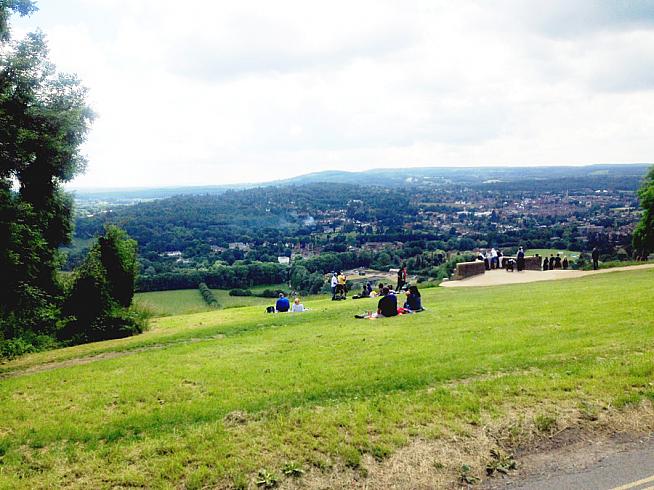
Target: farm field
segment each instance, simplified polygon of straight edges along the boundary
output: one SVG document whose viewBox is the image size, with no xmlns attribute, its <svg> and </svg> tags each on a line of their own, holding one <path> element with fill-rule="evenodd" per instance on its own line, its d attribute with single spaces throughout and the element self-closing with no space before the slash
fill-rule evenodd
<svg viewBox="0 0 654 490">
<path fill-rule="evenodd" d="M 207 305 L 197 289 L 188 289 L 184 290 L 160 291 L 136 293 L 135 298 L 135 303 L 148 309 L 156 316 L 181 315 L 201 312 L 214 311 L 215 309 Z M 211 289 L 220 306 L 218 309 L 233 308 L 248 306 L 265 306 L 273 304 L 275 300 L 271 298 L 264 298 L 253 296 L 247 297 L 229 296 L 229 290 Z M 254 292 L 260 292 L 266 289 L 277 289 L 288 290 L 287 284 L 260 286 L 249 288 Z"/>
<path fill-rule="evenodd" d="M 514 448 L 571 428 L 654 429 L 651 405 L 654 398 L 654 289 L 654 269 L 606 273 L 585 278 L 486 288 L 423 289 L 426 312 L 389 319 L 355 320 L 353 314 L 374 308 L 375 300 L 332 302 L 328 299 L 313 299 L 309 313 L 267 315 L 257 306 L 154 318 L 151 330 L 139 336 L 29 355 L 0 366 L 0 488 L 127 488 L 251 488 L 268 486 L 326 488 L 449 487 L 484 476 L 489 466 L 500 467 Z"/>
</svg>

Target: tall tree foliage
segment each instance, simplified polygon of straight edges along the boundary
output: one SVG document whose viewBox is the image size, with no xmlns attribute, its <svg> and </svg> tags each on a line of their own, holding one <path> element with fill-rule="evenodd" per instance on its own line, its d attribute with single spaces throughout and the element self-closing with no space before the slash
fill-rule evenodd
<svg viewBox="0 0 654 490">
<path fill-rule="evenodd" d="M 32 33 L 19 42 L 10 41 L 8 19 L 12 12 L 26 15 L 36 9 L 34 3 L 28 0 L 0 0 L 0 275 L 2 279 L 0 295 L 0 334 L 6 338 L 14 337 L 26 331 L 52 333 L 57 321 L 57 304 L 61 291 L 56 276 L 58 246 L 69 241 L 71 230 L 71 198 L 62 191 L 62 183 L 70 180 L 84 168 L 85 161 L 79 151 L 93 116 L 86 102 L 86 90 L 75 76 L 59 74 L 48 60 L 48 51 L 42 32 Z"/>
<path fill-rule="evenodd" d="M 654 165 L 649 171 L 638 193 L 640 204 L 643 209 L 643 214 L 640 221 L 634 231 L 633 238 L 633 245 L 635 253 L 639 256 L 646 256 L 654 250 Z"/>
<path fill-rule="evenodd" d="M 83 264 L 75 271 L 73 285 L 64 307 L 64 314 L 67 318 L 66 325 L 59 332 L 59 337 L 63 340 L 69 340 L 77 343 L 123 337 L 142 332 L 144 327 L 144 319 L 139 312 L 130 309 L 133 297 L 137 267 L 137 244 L 122 230 L 114 226 L 108 226 L 104 235 L 100 237 L 88 253 Z"/>
</svg>

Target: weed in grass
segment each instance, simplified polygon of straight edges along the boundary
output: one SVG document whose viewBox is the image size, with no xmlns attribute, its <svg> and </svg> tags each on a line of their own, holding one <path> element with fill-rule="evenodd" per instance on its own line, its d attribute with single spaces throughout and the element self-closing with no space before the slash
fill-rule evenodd
<svg viewBox="0 0 654 490">
<path fill-rule="evenodd" d="M 492 476 L 495 472 L 506 474 L 510 471 L 517 469 L 517 464 L 512 454 L 506 452 L 499 448 L 495 448 L 491 450 L 491 458 L 486 467 L 487 476 Z"/>
<path fill-rule="evenodd" d="M 294 477 L 299 477 L 303 475 L 304 471 L 298 463 L 294 462 L 287 462 L 282 469 L 282 473 L 287 476 Z"/>
<path fill-rule="evenodd" d="M 579 405 L 580 416 L 583 420 L 592 421 L 597 421 L 599 417 L 599 410 L 598 406 L 586 401 L 582 401 Z"/>
<path fill-rule="evenodd" d="M 557 423 L 556 417 L 548 415 L 541 414 L 534 417 L 534 423 L 538 431 L 542 433 L 551 433 L 556 429 Z"/>
<path fill-rule="evenodd" d="M 265 469 L 261 469 L 259 472 L 255 481 L 256 485 L 265 489 L 273 488 L 277 486 L 279 482 L 277 475 Z"/>
<path fill-rule="evenodd" d="M 434 461 L 433 464 L 434 469 L 435 469 L 438 471 L 444 470 L 445 466 L 442 462 L 438 461 Z"/>
<path fill-rule="evenodd" d="M 460 482 L 465 485 L 473 485 L 479 482 L 480 478 L 477 477 L 472 474 L 471 466 L 465 464 L 461 466 L 459 478 Z"/>
</svg>

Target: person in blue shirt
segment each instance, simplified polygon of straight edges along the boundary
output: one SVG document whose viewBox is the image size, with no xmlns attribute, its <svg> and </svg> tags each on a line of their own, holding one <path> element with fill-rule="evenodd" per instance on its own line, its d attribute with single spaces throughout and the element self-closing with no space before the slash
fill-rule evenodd
<svg viewBox="0 0 654 490">
<path fill-rule="evenodd" d="M 285 297 L 284 293 L 280 293 L 279 296 L 278 300 L 276 302 L 275 308 L 277 312 L 288 312 L 290 308 L 290 304 L 289 299 Z"/>
</svg>

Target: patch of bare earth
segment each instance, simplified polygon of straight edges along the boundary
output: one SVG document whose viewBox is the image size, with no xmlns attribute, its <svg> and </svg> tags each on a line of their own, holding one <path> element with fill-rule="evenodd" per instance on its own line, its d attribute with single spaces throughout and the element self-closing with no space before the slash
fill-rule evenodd
<svg viewBox="0 0 654 490">
<path fill-rule="evenodd" d="M 650 436 L 654 431 L 654 409 L 651 402 L 646 401 L 636 407 L 620 410 L 608 408 L 595 412 L 570 406 L 543 405 L 526 411 L 522 409 L 507 412 L 507 416 L 500 420 L 487 419 L 480 425 L 468 425 L 461 431 L 447 433 L 436 440 L 416 439 L 384 460 L 378 461 L 369 456 L 363 458 L 361 467 L 357 469 L 338 466 L 326 471 L 311 468 L 302 478 L 283 480 L 281 487 L 291 489 L 441 489 L 475 487 L 495 490 L 506 486 L 506 479 L 520 481 L 550 470 L 553 464 L 560 468 L 591 464 L 609 452 L 619 450 L 624 444 Z M 551 422 L 545 425 L 538 416 L 543 413 L 556 413 Z"/>
</svg>

